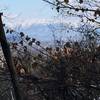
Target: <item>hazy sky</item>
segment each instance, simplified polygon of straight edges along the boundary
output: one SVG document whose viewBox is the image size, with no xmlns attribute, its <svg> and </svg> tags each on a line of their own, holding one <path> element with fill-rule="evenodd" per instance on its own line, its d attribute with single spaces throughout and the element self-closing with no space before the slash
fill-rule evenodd
<svg viewBox="0 0 100 100">
<path fill-rule="evenodd" d="M 32 18 L 37 19 L 50 19 L 54 16 L 54 12 L 51 8 L 50 5 L 49 5 L 43 1 L 41 0 L 0 0 L 0 5 L 2 9 L 7 8 L 4 12 L 5 12 L 5 16 L 7 12 L 9 14 L 7 15 L 17 16 L 18 14 L 19 18 L 21 18 L 26 20 L 29 19 L 34 19 Z"/>
<path fill-rule="evenodd" d="M 7 23 L 7 26 L 14 27 L 18 26 L 19 27 L 20 25 L 25 27 L 24 28 L 30 27 L 30 24 L 31 26 L 34 22 L 35 24 L 38 23 L 42 23 L 50 21 L 50 23 L 53 22 L 61 22 L 59 21 L 63 22 L 64 21 L 65 23 L 65 20 L 61 19 L 58 19 L 58 17 L 53 18 L 55 17 L 53 16 L 57 16 L 57 13 L 55 9 L 55 11 L 51 9 L 52 7 L 48 4 L 45 2 L 41 0 L 0 0 L 0 9 L 5 9 L 6 7 L 6 10 L 3 10 L 5 18 L 4 16 L 3 18 L 5 19 L 3 20 L 6 25 Z M 67 22 L 67 24 L 70 20 L 68 16 L 68 21 L 66 18 Z M 74 20 L 73 18 L 71 21 Z M 37 34 L 38 36 L 40 35 L 38 34 Z"/>
</svg>

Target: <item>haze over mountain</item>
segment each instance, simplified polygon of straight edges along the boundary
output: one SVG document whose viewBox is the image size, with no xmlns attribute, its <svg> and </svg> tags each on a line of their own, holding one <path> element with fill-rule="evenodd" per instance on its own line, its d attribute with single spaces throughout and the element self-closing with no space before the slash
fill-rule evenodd
<svg viewBox="0 0 100 100">
<path fill-rule="evenodd" d="M 69 29 L 70 21 L 68 17 L 66 23 L 65 20 L 60 18 L 61 19 L 48 19 L 50 20 L 42 19 L 38 20 L 37 18 L 37 20 L 35 19 L 31 20 L 19 21 L 16 22 L 16 25 L 14 25 L 15 23 L 12 24 L 8 23 L 8 27 L 9 26 L 15 29 L 16 31 L 16 28 L 19 32 L 22 31 L 27 35 L 28 34 L 30 36 L 35 38 L 40 41 L 44 43 L 47 43 L 52 44 L 54 42 L 54 38 L 60 40 L 58 39 L 63 39 L 63 41 L 65 41 L 71 37 L 77 40 L 78 39 L 77 35 L 78 35 L 77 33 L 72 31 L 72 30 Z M 8 35 L 7 37 L 11 39 L 12 38 Z M 75 23 L 75 26 L 77 26 L 77 23 Z M 18 30 L 18 27 L 20 27 L 20 30 Z M 17 25 L 17 29 L 16 27 Z"/>
</svg>

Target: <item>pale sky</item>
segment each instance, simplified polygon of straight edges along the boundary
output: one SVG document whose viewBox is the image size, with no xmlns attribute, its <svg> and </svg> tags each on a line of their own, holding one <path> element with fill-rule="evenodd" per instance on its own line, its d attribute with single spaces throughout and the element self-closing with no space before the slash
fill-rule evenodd
<svg viewBox="0 0 100 100">
<path fill-rule="evenodd" d="M 40 19 L 40 20 L 43 19 L 51 19 L 56 15 L 56 11 L 55 11 L 51 9 L 52 7 L 48 4 L 45 2 L 41 0 L 0 0 L 0 3 L 1 9 L 5 9 L 6 7 L 6 10 L 3 10 L 5 16 L 7 16 L 4 18 L 8 17 L 10 23 L 10 19 L 12 22 L 12 20 L 17 19 L 17 20 L 21 19 L 25 21 L 27 20 Z"/>
</svg>

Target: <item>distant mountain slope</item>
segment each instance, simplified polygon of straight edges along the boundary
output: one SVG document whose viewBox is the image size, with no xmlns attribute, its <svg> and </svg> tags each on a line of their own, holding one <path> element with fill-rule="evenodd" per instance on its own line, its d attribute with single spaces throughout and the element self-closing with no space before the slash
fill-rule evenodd
<svg viewBox="0 0 100 100">
<path fill-rule="evenodd" d="M 76 38 L 76 41 L 79 37 L 79 33 L 78 35 L 77 32 L 73 32 L 72 30 L 67 31 L 69 30 L 65 28 L 67 27 L 64 28 L 61 24 L 58 23 L 54 24 L 55 23 L 51 24 L 42 24 L 44 23 L 40 24 L 35 24 L 37 23 L 33 24 L 32 25 L 21 28 L 21 31 L 25 32 L 26 36 L 28 34 L 30 36 L 37 39 L 37 40 L 42 42 L 44 44 L 42 45 L 51 44 L 55 41 L 54 40 L 53 34 L 57 35 L 56 36 L 56 39 L 60 39 L 60 37 L 64 40 L 66 41 L 69 36 L 69 39 L 71 35 L 75 41 Z M 12 40 L 12 38 L 15 38 L 10 35 L 7 35 L 7 38 L 10 40 Z"/>
<path fill-rule="evenodd" d="M 31 26 L 27 28 L 23 28 L 23 31 L 27 33 L 31 36 L 36 38 L 37 39 L 38 39 L 42 41 L 49 41 L 53 38 L 52 33 L 49 28 L 47 24 L 32 24 Z"/>
</svg>

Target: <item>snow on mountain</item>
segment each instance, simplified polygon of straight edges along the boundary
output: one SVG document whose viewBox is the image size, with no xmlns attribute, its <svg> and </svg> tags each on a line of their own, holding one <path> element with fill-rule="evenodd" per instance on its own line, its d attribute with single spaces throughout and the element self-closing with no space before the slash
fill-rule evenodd
<svg viewBox="0 0 100 100">
<path fill-rule="evenodd" d="M 46 43 L 52 44 L 54 41 L 54 35 L 56 39 L 62 39 L 66 41 L 66 40 L 70 38 L 70 36 L 73 36 L 75 40 L 76 39 L 79 37 L 77 37 L 77 33 L 72 31 L 73 30 L 69 30 L 68 26 L 69 28 L 70 26 L 69 27 L 70 23 L 73 19 L 71 20 L 70 21 L 68 17 L 66 22 L 64 19 L 60 19 L 50 20 L 52 19 L 46 20 L 45 19 L 39 20 L 30 20 L 32 21 L 28 20 L 30 21 L 27 20 L 22 22 L 22 21 L 15 22 L 17 23 L 17 26 L 18 28 L 19 26 L 20 30 L 17 29 L 19 33 L 21 31 L 25 33 L 25 34 L 37 39 L 37 40 L 42 42 L 44 44 L 48 44 Z M 13 37 L 11 35 L 7 35 L 7 38 L 10 39 Z M 78 25 L 77 23 L 73 23 L 75 27 L 76 26 Z M 16 30 L 15 26 L 16 26 L 12 25 L 11 26 L 12 27 Z M 10 26 L 10 25 L 9 23 L 8 26 Z"/>
</svg>

